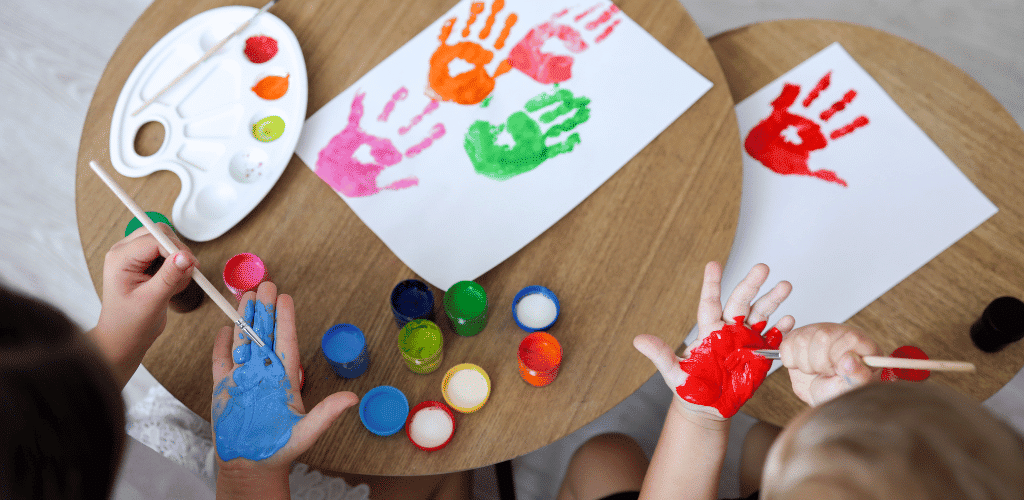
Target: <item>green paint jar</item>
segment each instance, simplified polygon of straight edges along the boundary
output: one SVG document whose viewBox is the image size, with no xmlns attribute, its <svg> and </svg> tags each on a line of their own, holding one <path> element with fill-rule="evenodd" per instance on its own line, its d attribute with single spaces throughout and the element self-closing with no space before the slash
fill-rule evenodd
<svg viewBox="0 0 1024 500">
<path fill-rule="evenodd" d="M 448 289 L 443 298 L 445 312 L 452 324 L 457 334 L 461 336 L 474 336 L 484 329 L 487 323 L 487 300 L 486 293 L 482 286 L 472 281 L 460 281 Z"/>
<path fill-rule="evenodd" d="M 434 322 L 423 319 L 415 319 L 405 324 L 400 331 L 398 337 L 398 346 L 401 354 L 408 368 L 415 373 L 426 374 L 433 372 L 440 366 L 443 358 L 443 338 L 441 330 Z"/>
</svg>

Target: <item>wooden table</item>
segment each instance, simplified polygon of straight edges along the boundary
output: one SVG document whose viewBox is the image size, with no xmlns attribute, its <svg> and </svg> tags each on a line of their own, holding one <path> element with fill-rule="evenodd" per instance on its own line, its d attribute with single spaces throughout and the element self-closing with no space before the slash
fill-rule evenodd
<svg viewBox="0 0 1024 500">
<path fill-rule="evenodd" d="M 933 372 L 929 380 L 953 387 L 981 401 L 1003 387 L 1024 366 L 1024 342 L 1017 343 L 996 354 L 983 353 L 971 343 L 967 331 L 990 301 L 1004 294 L 1024 298 L 1024 201 L 1020 190 L 1024 183 L 1024 132 L 993 97 L 961 70 L 925 49 L 896 36 L 862 26 L 822 20 L 791 20 L 760 23 L 723 33 L 709 39 L 728 80 L 735 103 L 741 101 L 803 61 L 837 40 L 984 194 L 999 208 L 998 213 L 846 322 L 866 330 L 887 354 L 901 345 L 916 345 L 935 359 L 963 359 L 978 365 L 977 375 Z M 744 408 L 748 414 L 781 426 L 807 406 L 792 393 L 787 369 L 774 372 Z"/>
<path fill-rule="evenodd" d="M 373 387 L 387 383 L 403 390 L 413 405 L 427 399 L 441 400 L 440 383 L 448 368 L 462 362 L 475 362 L 488 372 L 494 385 L 490 401 L 476 413 L 457 416 L 457 434 L 447 449 L 429 454 L 416 450 L 402 433 L 382 439 L 363 428 L 355 409 L 347 410 L 300 460 L 321 470 L 367 474 L 421 475 L 476 468 L 528 453 L 552 442 L 589 423 L 631 394 L 656 371 L 649 361 L 634 350 L 630 341 L 637 333 L 654 333 L 679 346 L 694 323 L 704 263 L 727 258 L 738 220 L 741 164 L 737 126 L 725 78 L 705 39 L 677 0 L 624 0 L 619 7 L 668 48 L 714 83 L 714 88 L 577 208 L 522 250 L 477 280 L 488 290 L 492 321 L 479 337 L 458 338 L 446 324 L 443 367 L 428 376 L 409 372 L 397 351 L 397 331 L 387 300 L 393 285 L 415 274 L 398 260 L 333 191 L 295 156 L 270 194 L 232 230 L 211 242 L 190 244 L 207 276 L 219 285 L 222 266 L 233 254 L 252 251 L 264 259 L 281 292 L 293 295 L 296 305 L 299 346 L 307 377 L 303 398 L 308 409 L 332 392 L 347 390 L 363 395 Z M 419 0 L 387 5 L 370 0 L 282 2 L 271 10 L 293 29 L 303 49 L 309 75 L 309 114 L 313 113 L 452 7 L 454 0 Z M 154 43 L 185 19 L 228 1 L 156 0 L 128 32 L 103 73 L 85 121 L 78 161 L 76 198 L 82 244 L 94 283 L 100 289 L 103 255 L 122 235 L 130 215 L 87 167 L 92 158 L 109 166 L 108 131 L 116 99 L 131 70 Z M 148 353 L 143 363 L 174 396 L 199 415 L 209 416 L 212 387 L 210 359 L 215 331 L 228 321 L 210 302 L 188 314 L 170 313 L 167 328 Z M 529 386 L 519 377 L 515 351 L 524 334 L 511 324 L 511 300 L 520 287 L 543 283 L 560 295 L 562 313 L 551 333 L 561 341 L 565 354 L 558 380 L 543 389 Z M 335 377 L 319 350 L 321 334 L 340 321 L 356 324 L 366 333 L 372 358 L 370 370 L 356 380 Z M 167 171 L 136 179 L 114 176 L 144 208 L 168 213 L 180 188 L 177 177 Z M 443 293 L 434 289 L 438 305 Z M 263 0 L 244 2 L 259 7 Z"/>
</svg>

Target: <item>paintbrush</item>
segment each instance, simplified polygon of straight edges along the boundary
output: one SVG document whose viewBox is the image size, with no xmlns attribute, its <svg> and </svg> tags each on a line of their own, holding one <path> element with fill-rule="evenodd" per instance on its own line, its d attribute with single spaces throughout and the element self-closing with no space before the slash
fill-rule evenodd
<svg viewBox="0 0 1024 500">
<path fill-rule="evenodd" d="M 279 0 L 270 0 L 267 4 L 260 9 L 254 16 L 240 26 L 233 32 L 212 47 L 198 60 L 186 69 L 174 79 L 132 113 L 132 117 L 136 116 L 165 93 L 173 87 L 225 45 L 229 41 L 247 28 L 262 14 L 274 5 Z"/>
<path fill-rule="evenodd" d="M 173 255 L 178 249 L 139 206 L 99 164 L 90 160 L 89 164 L 91 168 L 133 214 L 149 231 L 157 240 L 163 248 Z M 196 282 L 229 318 L 232 322 L 248 335 L 252 341 L 265 348 L 265 343 L 256 335 L 252 328 L 228 302 L 204 275 L 200 271 L 197 267 L 193 267 L 192 277 Z"/>
<path fill-rule="evenodd" d="M 925 360 L 878 356 L 861 356 L 864 364 L 871 367 L 886 368 L 916 369 L 920 370 L 943 371 L 975 372 L 976 368 L 974 364 L 969 362 L 945 360 Z M 760 350 L 753 350 L 754 353 L 763 356 L 768 359 L 780 359 L 779 350 L 762 349 Z"/>
</svg>

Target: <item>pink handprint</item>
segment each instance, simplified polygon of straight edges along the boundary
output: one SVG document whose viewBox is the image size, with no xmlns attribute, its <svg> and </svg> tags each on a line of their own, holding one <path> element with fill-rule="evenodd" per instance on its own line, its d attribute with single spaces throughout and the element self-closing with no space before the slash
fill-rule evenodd
<svg viewBox="0 0 1024 500">
<path fill-rule="evenodd" d="M 403 156 L 390 140 L 372 135 L 363 130 L 360 125 L 364 112 L 363 100 L 366 94 L 358 91 L 352 103 L 347 126 L 330 140 L 328 144 L 319 152 L 315 172 L 335 190 L 345 196 L 356 197 L 370 196 L 384 190 L 398 190 L 418 185 L 418 179 L 414 176 L 398 180 L 382 188 L 377 186 L 377 178 L 383 170 L 400 162 Z M 428 136 L 418 143 L 406 149 L 404 157 L 412 157 L 420 153 L 445 134 L 444 124 L 438 123 L 432 127 Z M 378 117 L 378 121 L 386 123 L 397 102 L 408 97 L 408 90 L 403 87 L 395 92 Z M 398 135 L 404 135 L 419 123 L 423 117 L 438 108 L 438 101 L 432 100 L 419 115 L 412 118 L 411 123 L 398 129 Z M 358 148 L 364 144 L 370 146 L 370 154 L 376 162 L 367 164 L 356 159 L 354 155 Z"/>
<path fill-rule="evenodd" d="M 792 113 L 788 110 L 796 101 L 800 93 L 799 85 L 786 83 L 781 93 L 772 103 L 773 110 L 770 116 L 763 120 L 750 131 L 744 143 L 745 149 L 751 156 L 776 173 L 787 175 L 805 175 L 815 177 L 847 187 L 847 183 L 833 171 L 823 169 L 812 172 L 808 165 L 808 159 L 811 151 L 822 149 L 827 146 L 827 142 L 819 124 L 807 118 Z M 827 121 L 853 101 L 857 94 L 855 90 L 849 90 L 842 98 L 818 116 L 823 122 Z M 848 124 L 830 132 L 829 137 L 833 140 L 840 138 L 869 123 L 868 117 L 861 115 Z M 805 108 L 809 107 L 830 84 L 831 71 L 817 83 L 802 103 Z M 796 132 L 800 142 L 796 143 L 790 141 L 784 136 L 787 129 Z"/>
<path fill-rule="evenodd" d="M 542 84 L 559 83 L 571 78 L 574 59 L 571 55 L 562 55 L 541 51 L 546 40 L 558 38 L 567 50 L 573 54 L 580 54 L 589 47 L 581 32 L 580 27 L 590 34 L 597 33 L 591 43 L 600 43 L 611 33 L 621 20 L 616 18 L 620 10 L 609 2 L 599 2 L 581 13 L 568 16 L 569 8 L 554 14 L 551 20 L 534 27 L 527 34 L 509 53 L 508 59 L 512 66 Z M 598 15 L 582 25 L 583 19 L 596 13 Z"/>
</svg>

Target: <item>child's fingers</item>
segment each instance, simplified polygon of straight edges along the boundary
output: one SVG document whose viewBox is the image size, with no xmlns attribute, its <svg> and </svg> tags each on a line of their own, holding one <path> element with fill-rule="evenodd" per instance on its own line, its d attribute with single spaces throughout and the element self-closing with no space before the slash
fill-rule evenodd
<svg viewBox="0 0 1024 500">
<path fill-rule="evenodd" d="M 704 338 L 713 331 L 718 329 L 717 326 L 722 320 L 721 289 L 722 269 L 719 263 L 713 261 L 706 263 L 698 310 L 698 325 L 699 339 Z"/>
<path fill-rule="evenodd" d="M 277 319 L 275 331 L 276 339 L 274 347 L 276 353 L 283 363 L 292 388 L 298 390 L 300 379 L 299 367 L 300 363 L 295 322 L 295 314 L 294 303 L 290 295 L 282 294 L 277 297 Z"/>
<path fill-rule="evenodd" d="M 636 336 L 633 341 L 634 347 L 642 354 L 650 360 L 661 374 L 669 386 L 674 387 L 685 384 L 686 375 L 679 366 L 679 359 L 674 352 L 661 338 L 655 336 L 644 334 Z"/>
<path fill-rule="evenodd" d="M 769 273 L 769 269 L 767 265 L 760 263 L 752 267 L 744 279 L 735 288 L 729 298 L 724 308 L 723 316 L 727 323 L 731 323 L 736 316 L 748 316 L 750 312 L 750 305 L 756 296 L 760 288 L 766 280 Z"/>
<path fill-rule="evenodd" d="M 772 349 L 779 349 L 783 337 L 792 330 L 795 325 L 795 318 L 790 315 L 786 315 L 777 322 L 775 326 L 769 329 L 764 336 L 769 348 Z"/>
<path fill-rule="evenodd" d="M 354 393 L 345 391 L 332 394 L 325 398 L 313 408 L 299 421 L 295 425 L 292 431 L 292 438 L 287 445 L 295 457 L 306 451 L 340 415 L 344 410 L 359 403 L 359 398 Z"/>
<path fill-rule="evenodd" d="M 231 350 L 232 341 L 231 340 L 233 334 L 231 326 L 224 326 L 219 330 L 215 339 L 212 356 L 212 370 L 214 389 L 225 378 L 229 375 L 234 367 Z"/>
<path fill-rule="evenodd" d="M 747 324 L 754 325 L 762 321 L 766 321 L 788 297 L 792 290 L 792 285 L 787 281 L 781 281 L 771 290 L 756 301 L 751 308 L 747 320 Z"/>
</svg>

